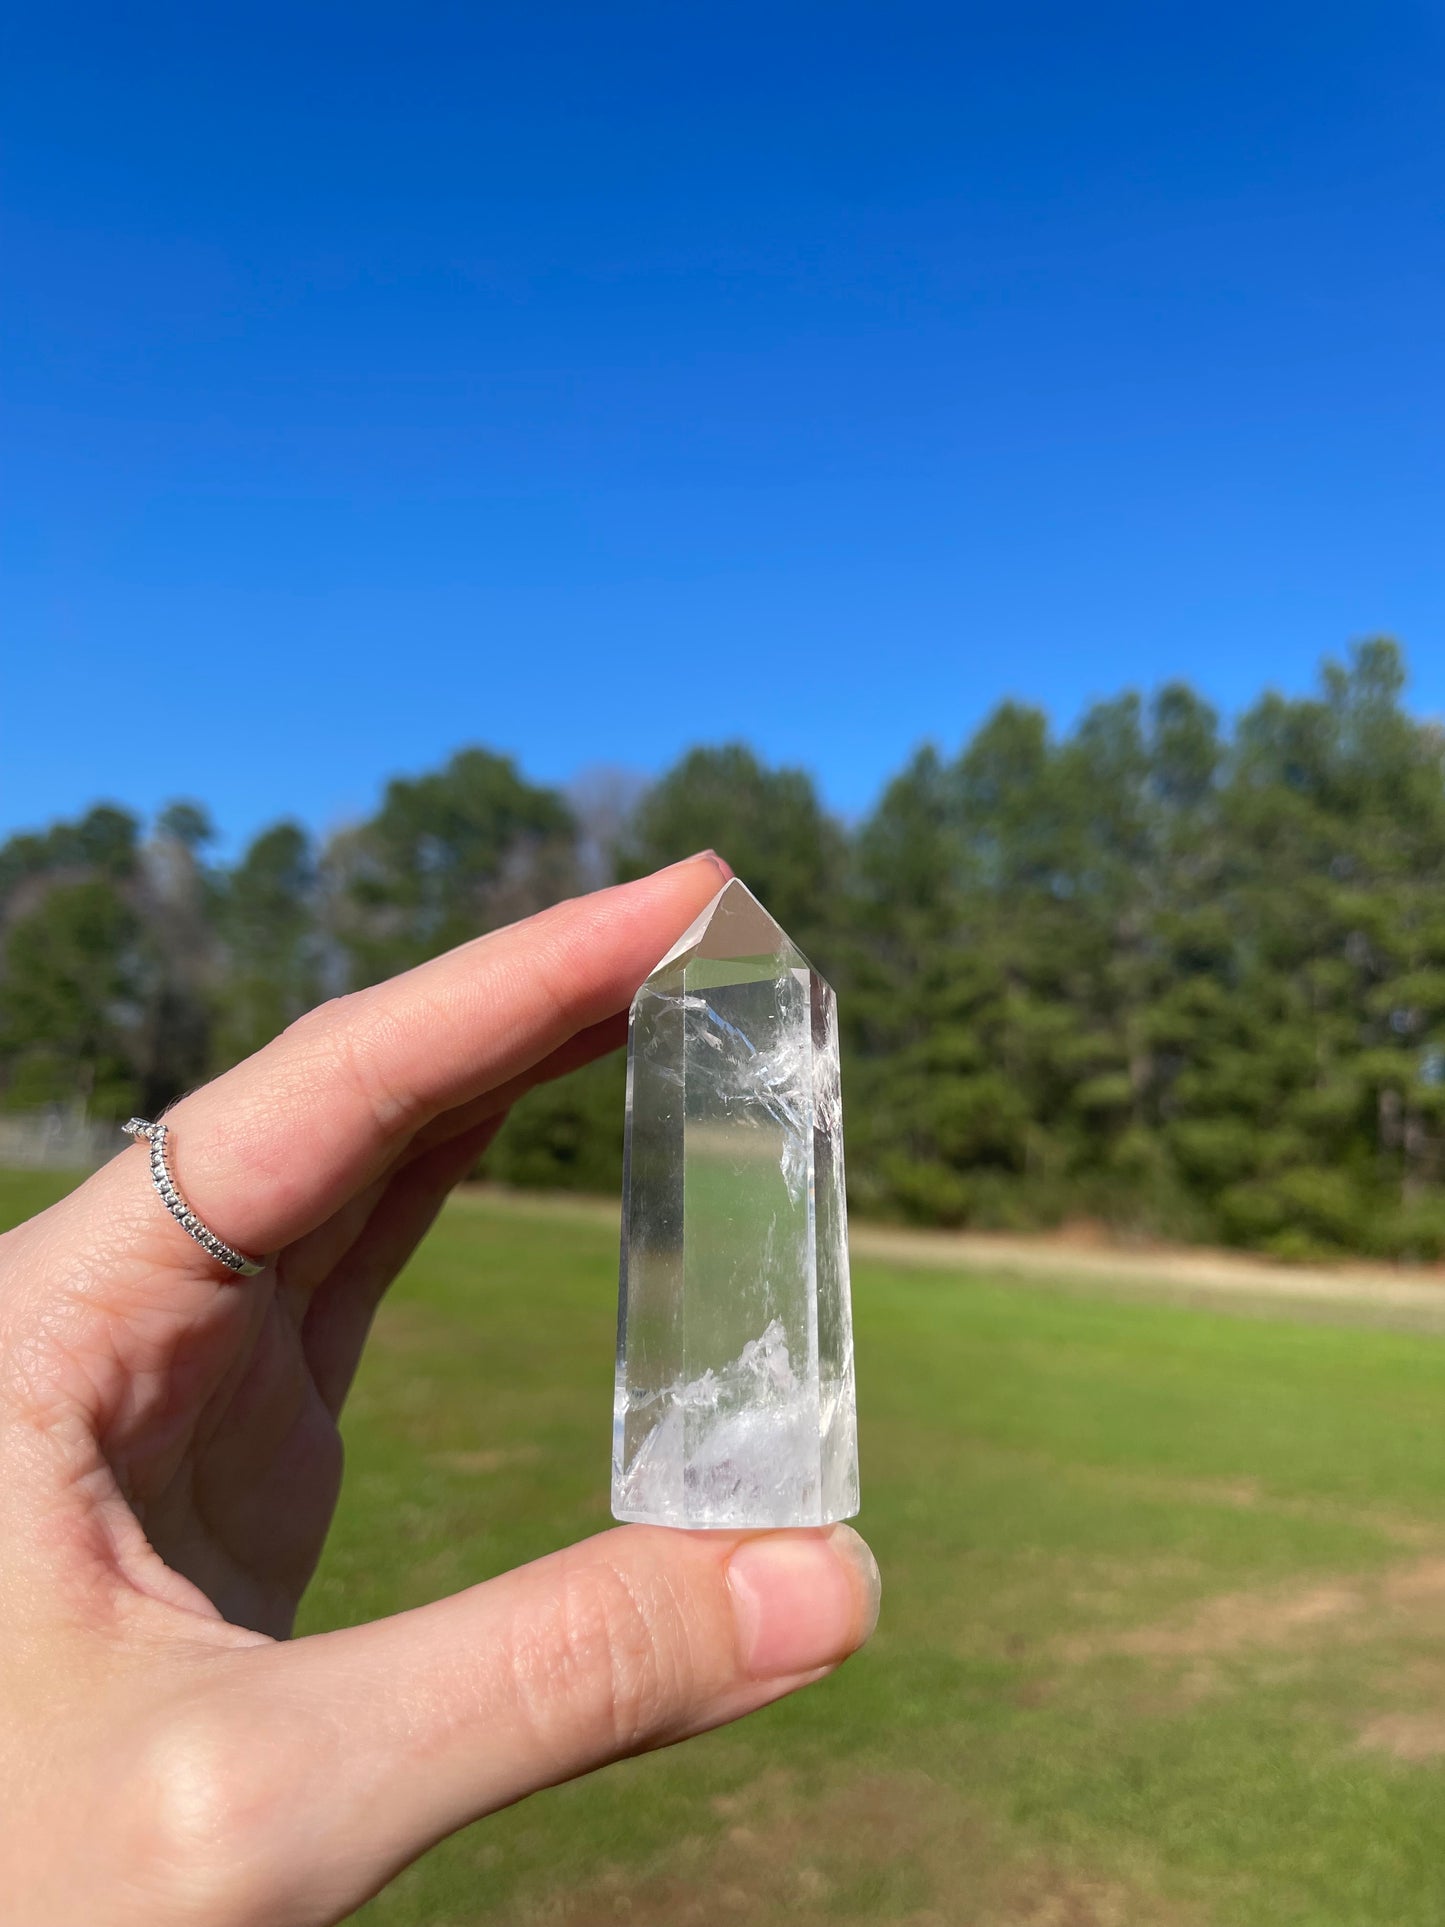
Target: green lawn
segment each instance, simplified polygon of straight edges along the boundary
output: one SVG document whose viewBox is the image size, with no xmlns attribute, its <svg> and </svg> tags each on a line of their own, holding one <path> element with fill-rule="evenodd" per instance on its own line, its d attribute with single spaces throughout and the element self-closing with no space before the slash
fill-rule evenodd
<svg viewBox="0 0 1445 1927">
<path fill-rule="evenodd" d="M 1296 1307 L 1199 1307 L 968 1275 L 862 1265 L 855 1282 L 866 1530 L 885 1573 L 884 1616 L 873 1647 L 829 1683 L 734 1730 L 539 1797 L 444 1846 L 359 1917 L 373 1927 L 470 1927 L 470 1923 L 748 1923 L 907 1922 L 912 1927 L 1287 1927 L 1441 1927 L 1445 1907 L 1445 1341 Z M 385 1309 L 348 1418 L 349 1485 L 303 1624 L 317 1629 L 415 1603 L 605 1526 L 616 1251 L 609 1227 L 571 1213 L 465 1198 L 450 1210 Z M 0 1180 L 0 1223 L 38 1192 L 36 1180 Z"/>
</svg>

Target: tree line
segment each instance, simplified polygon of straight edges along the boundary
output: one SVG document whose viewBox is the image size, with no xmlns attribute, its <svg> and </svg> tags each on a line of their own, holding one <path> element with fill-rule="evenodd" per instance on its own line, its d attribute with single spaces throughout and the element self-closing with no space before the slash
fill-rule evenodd
<svg viewBox="0 0 1445 1927">
<path fill-rule="evenodd" d="M 573 796 L 530 782 L 509 759 L 469 747 L 434 773 L 389 783 L 376 814 L 320 843 L 294 821 L 264 829 L 234 864 L 214 862 L 212 824 L 196 803 L 173 803 L 149 826 L 113 804 L 0 845 L 0 1106 L 77 1105 L 102 1118 L 147 1113 L 254 1049 L 319 1000 L 364 985 L 595 882 L 631 876 L 713 844 L 836 983 L 844 1032 L 850 1190 L 856 1209 L 927 1223 L 1029 1228 L 1084 1215 L 1139 1234 L 1221 1240 L 1297 1257 L 1350 1251 L 1429 1260 L 1445 1253 L 1445 735 L 1407 710 L 1400 650 L 1377 639 L 1324 666 L 1312 697 L 1263 696 L 1230 728 L 1184 683 L 1097 704 L 1061 736 L 1036 707 L 1004 703 L 953 756 L 921 749 L 854 827 L 831 818 L 803 771 L 767 767 L 742 744 L 695 749 L 640 796 L 603 783 Z M 619 1182 L 623 1070 L 614 1058 L 527 1098 L 487 1157 L 489 1173 L 515 1183 L 611 1189 Z"/>
</svg>

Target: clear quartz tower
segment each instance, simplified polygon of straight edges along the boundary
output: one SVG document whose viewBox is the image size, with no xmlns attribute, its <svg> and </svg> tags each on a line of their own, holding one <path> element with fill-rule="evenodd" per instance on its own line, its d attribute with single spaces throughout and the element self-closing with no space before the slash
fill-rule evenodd
<svg viewBox="0 0 1445 1927">
<path fill-rule="evenodd" d="M 693 1528 L 752 1528 L 815 1525 L 847 1518 L 858 1510 L 856 1423 L 837 1029 L 834 992 L 745 886 L 729 881 L 640 987 L 630 1016 L 621 1275 L 612 1463 L 612 1510 L 619 1519 Z"/>
</svg>

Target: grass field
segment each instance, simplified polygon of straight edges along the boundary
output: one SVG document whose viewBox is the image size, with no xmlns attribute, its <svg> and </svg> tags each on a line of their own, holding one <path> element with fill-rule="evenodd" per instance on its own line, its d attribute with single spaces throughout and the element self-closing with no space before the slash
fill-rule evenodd
<svg viewBox="0 0 1445 1927">
<path fill-rule="evenodd" d="M 873 1647 L 820 1688 L 732 1730 L 539 1797 L 442 1847 L 358 1917 L 373 1927 L 723 1923 L 907 1922 L 912 1927 L 1441 1927 L 1445 1891 L 1445 1339 L 1333 1307 L 1248 1303 L 1193 1306 L 1111 1291 L 867 1262 L 855 1277 L 866 1530 L 886 1576 L 883 1618 Z M 453 1205 L 385 1308 L 348 1418 L 349 1484 L 303 1628 L 336 1625 L 419 1602 L 605 1526 L 616 1244 L 608 1224 L 583 1213 L 469 1197 Z M 36 1181 L 0 1179 L 0 1221 L 36 1195 Z"/>
</svg>

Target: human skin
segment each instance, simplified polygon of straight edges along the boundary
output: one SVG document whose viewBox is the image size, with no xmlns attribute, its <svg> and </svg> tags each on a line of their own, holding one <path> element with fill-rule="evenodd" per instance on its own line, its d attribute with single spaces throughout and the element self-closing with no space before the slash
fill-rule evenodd
<svg viewBox="0 0 1445 1927">
<path fill-rule="evenodd" d="M 320 1927 L 340 1920 L 440 1837 L 539 1788 L 729 1721 L 828 1674 L 867 1638 L 878 1612 L 878 1569 L 851 1529 L 741 1535 L 623 1526 L 429 1606 L 343 1631 L 289 1640 L 294 1611 L 319 1555 L 342 1479 L 337 1419 L 383 1291 L 522 1091 L 620 1042 L 633 990 L 730 873 L 709 853 L 640 881 L 561 905 L 310 1014 L 252 1059 L 172 1107 L 170 1148 L 178 1182 L 200 1218 L 240 1251 L 279 1254 L 252 1280 L 225 1272 L 170 1219 L 150 1185 L 145 1146 L 130 1146 L 62 1203 L 0 1239 L 0 1896 L 12 1927 Z"/>
</svg>

